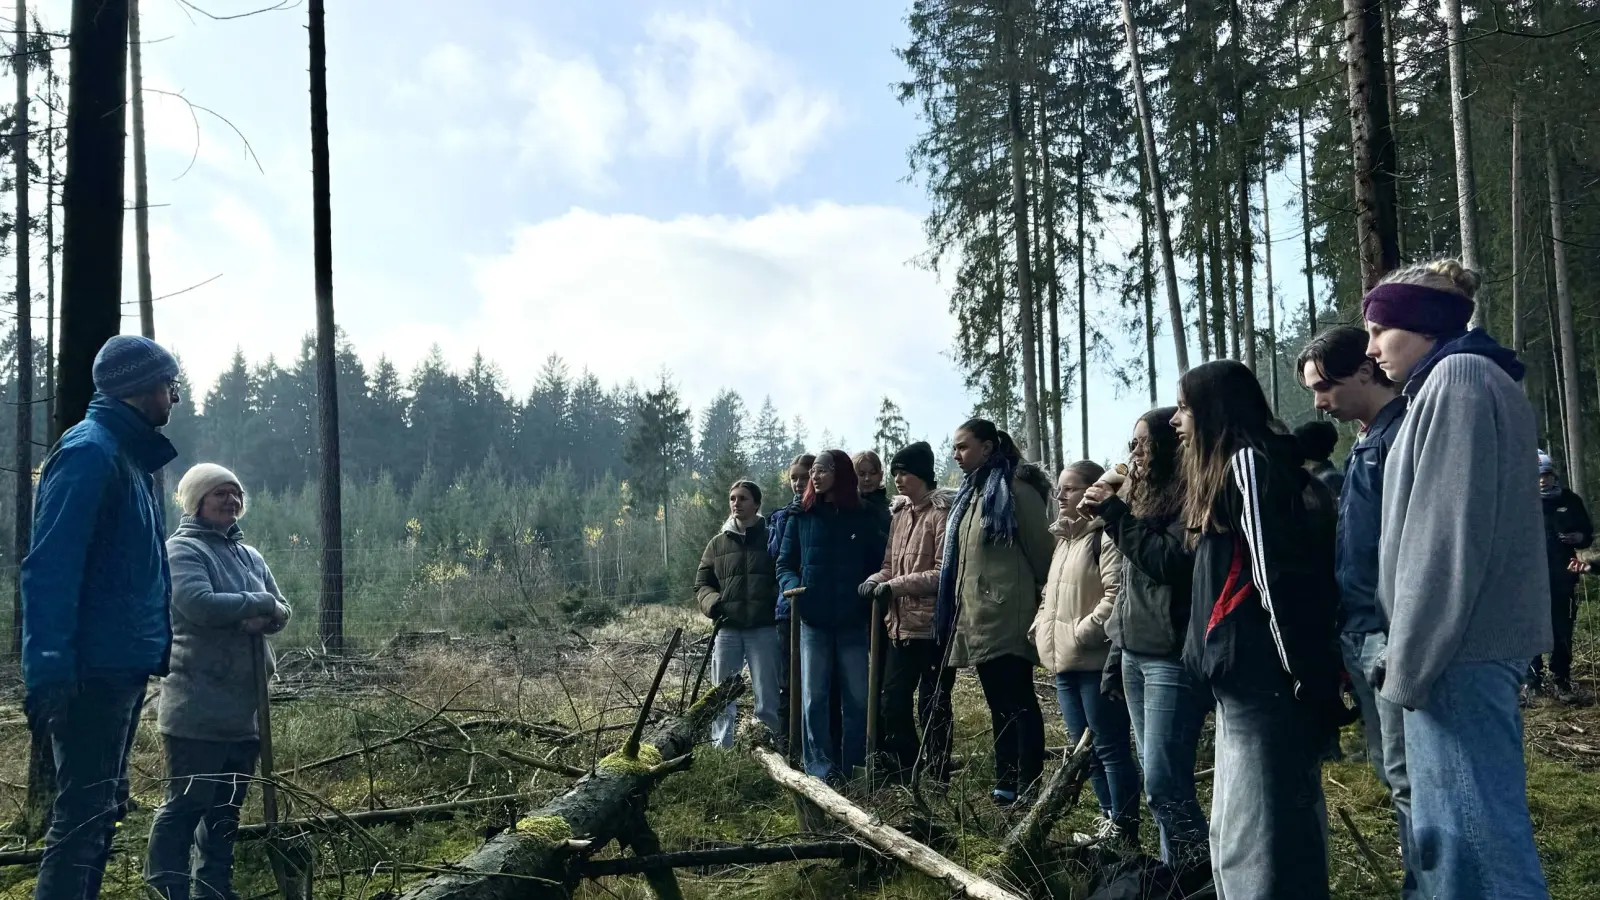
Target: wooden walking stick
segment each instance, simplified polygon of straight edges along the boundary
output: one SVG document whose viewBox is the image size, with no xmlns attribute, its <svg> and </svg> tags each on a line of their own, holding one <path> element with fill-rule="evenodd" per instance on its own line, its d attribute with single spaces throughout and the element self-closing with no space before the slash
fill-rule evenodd
<svg viewBox="0 0 1600 900">
<path fill-rule="evenodd" d="M 789 643 L 789 731 L 788 738 L 790 762 L 797 764 L 801 758 L 802 730 L 801 723 L 802 711 L 800 643 L 801 624 L 799 619 L 797 598 L 806 592 L 803 586 L 782 593 L 784 597 L 791 600 L 791 609 Z"/>
<path fill-rule="evenodd" d="M 313 852 L 309 842 L 303 833 L 290 837 L 276 834 L 279 817 L 274 770 L 269 688 L 266 663 L 267 653 L 264 635 L 254 635 L 251 642 L 252 665 L 256 687 L 260 763 L 264 822 L 268 835 L 268 853 L 275 879 L 285 900 L 311 900 L 311 881 L 310 874 Z"/>
<path fill-rule="evenodd" d="M 875 771 L 878 742 L 878 723 L 881 706 L 880 700 L 883 671 L 883 641 L 886 631 L 883 622 L 886 613 L 887 585 L 879 585 L 873 592 L 869 655 L 868 689 L 866 711 L 866 773 L 869 791 L 875 786 Z"/>
</svg>

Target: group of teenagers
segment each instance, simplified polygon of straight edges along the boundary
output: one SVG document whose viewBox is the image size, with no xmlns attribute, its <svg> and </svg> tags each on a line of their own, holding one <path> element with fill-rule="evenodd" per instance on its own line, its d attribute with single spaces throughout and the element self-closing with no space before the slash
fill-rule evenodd
<svg viewBox="0 0 1600 900">
<path fill-rule="evenodd" d="M 1314 335 L 1296 364 L 1317 408 L 1361 431 L 1337 481 L 1315 466 L 1276 417 L 1253 372 L 1234 360 L 1207 361 L 1180 376 L 1176 406 L 1151 410 L 1134 423 L 1126 467 L 1073 462 L 1052 483 L 993 422 L 972 418 L 953 433 L 959 489 L 938 487 L 931 447 L 914 443 L 891 457 L 892 502 L 876 455 L 833 450 L 796 459 L 789 473 L 794 500 L 764 519 L 759 486 L 742 479 L 729 490 L 730 519 L 707 546 L 695 582 L 700 609 L 717 623 L 712 669 L 719 680 L 749 669 L 756 718 L 782 741 L 788 690 L 800 690 L 805 771 L 837 784 L 866 762 L 869 640 L 875 627 L 888 639 L 878 718 L 879 771 L 944 782 L 951 775 L 951 695 L 957 669 L 974 668 L 992 719 L 995 804 L 1026 804 L 1037 796 L 1046 755 L 1044 722 L 1033 681 L 1038 666 L 1051 675 L 1069 737 L 1092 731 L 1091 781 L 1101 812 L 1093 839 L 1138 847 L 1141 784 L 1158 831 L 1161 861 L 1182 877 L 1208 874 L 1225 900 L 1313 900 L 1330 896 L 1322 764 L 1339 753 L 1339 730 L 1360 716 L 1371 761 L 1391 797 L 1405 874 L 1402 897 L 1435 900 L 1547 898 L 1527 800 L 1520 703 L 1525 681 L 1550 650 L 1556 690 L 1570 692 L 1572 581 L 1586 567 L 1573 556 L 1593 538 L 1587 515 L 1537 446 L 1534 413 L 1519 384 L 1525 367 L 1471 322 L 1479 276 L 1452 259 L 1400 268 L 1362 297 L 1364 328 L 1341 326 Z M 1215 717 L 1215 770 L 1209 822 L 1196 796 L 1196 754 L 1207 715 Z M 787 685 L 789 629 L 799 628 L 800 684 Z M 713 736 L 725 746 L 734 737 L 731 707 Z"/>
</svg>

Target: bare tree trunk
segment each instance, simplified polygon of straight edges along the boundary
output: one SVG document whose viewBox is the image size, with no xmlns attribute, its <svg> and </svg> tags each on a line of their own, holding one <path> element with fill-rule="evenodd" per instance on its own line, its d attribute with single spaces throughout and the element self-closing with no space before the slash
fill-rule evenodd
<svg viewBox="0 0 1600 900">
<path fill-rule="evenodd" d="M 149 247 L 149 207 L 144 118 L 144 106 L 142 96 L 142 54 L 140 28 L 139 0 L 128 0 L 129 56 L 131 71 L 132 141 L 134 162 L 136 277 L 138 289 L 138 305 L 142 336 L 154 340 L 153 297 Z"/>
<path fill-rule="evenodd" d="M 990 216 L 990 227 L 991 245 L 994 249 L 994 272 L 995 320 L 998 364 L 1001 384 L 1001 403 L 1000 426 L 1002 430 L 1010 430 L 1009 417 L 1012 403 L 1011 380 L 1005 335 L 1006 303 L 1004 279 L 1004 262 L 1002 246 L 998 228 L 998 211 Z"/>
<path fill-rule="evenodd" d="M 341 653 L 344 647 L 343 616 L 342 521 L 336 333 L 333 302 L 333 272 L 331 242 L 331 204 L 326 69 L 324 0 L 310 0 L 309 14 L 314 273 L 317 331 L 316 358 L 320 460 L 321 595 L 319 631 L 324 648 L 330 653 Z"/>
<path fill-rule="evenodd" d="M 1130 56 L 1130 67 L 1135 90 L 1136 105 L 1139 118 L 1149 192 L 1155 207 L 1156 222 L 1161 243 L 1164 277 L 1179 373 L 1189 369 L 1188 351 L 1183 322 L 1182 304 L 1179 294 L 1169 219 L 1164 198 L 1164 185 L 1154 130 L 1154 125 L 1140 59 L 1138 38 L 1130 0 L 1121 0 L 1122 15 Z"/>
<path fill-rule="evenodd" d="M 31 220 L 29 202 L 29 104 L 26 0 L 16 0 L 16 39 L 13 56 L 16 94 L 13 142 L 16 211 L 15 228 L 16 389 L 16 441 L 14 461 L 14 564 L 20 566 L 31 546 L 34 397 L 33 386 L 35 360 L 31 317 L 30 252 Z M 11 652 L 20 663 L 22 646 L 22 603 L 21 576 L 14 578 Z"/>
<path fill-rule="evenodd" d="M 1238 326 L 1243 333 L 1244 363 L 1253 374 L 1258 373 L 1258 352 L 1254 302 L 1254 258 L 1250 193 L 1250 141 L 1247 126 L 1246 84 L 1244 80 L 1242 54 L 1246 32 L 1238 0 L 1230 0 L 1229 9 L 1231 32 L 1230 45 L 1235 78 L 1234 91 L 1234 142 L 1237 155 L 1238 243 L 1237 255 L 1240 260 L 1243 314 Z"/>
<path fill-rule="evenodd" d="M 1560 422 L 1559 429 L 1563 459 L 1570 459 L 1570 453 L 1566 389 L 1564 376 L 1561 338 L 1559 332 L 1555 285 L 1551 277 L 1550 249 L 1552 245 L 1548 234 L 1541 233 L 1541 266 L 1545 297 L 1551 380 L 1551 385 L 1557 401 L 1557 411 Z"/>
<path fill-rule="evenodd" d="M 1263 218 L 1263 240 L 1266 286 L 1270 360 L 1269 365 L 1273 412 L 1277 415 L 1280 400 L 1279 385 L 1279 374 L 1280 362 L 1278 354 L 1279 344 L 1276 314 L 1275 286 L 1273 281 L 1272 242 L 1270 219 L 1270 201 L 1268 191 L 1267 168 L 1264 160 L 1261 172 L 1261 183 Z"/>
<path fill-rule="evenodd" d="M 1056 233 L 1056 200 L 1047 115 L 1044 109 L 1040 111 L 1040 151 L 1043 187 L 1046 268 L 1048 283 L 1051 397 L 1050 416 L 1053 427 L 1052 451 L 1055 470 L 1060 472 L 1065 466 L 1063 415 L 1059 319 L 1060 295 Z"/>
<path fill-rule="evenodd" d="M 1312 247 L 1312 221 L 1310 205 L 1310 186 L 1307 156 L 1304 105 L 1303 101 L 1296 107 L 1300 176 L 1300 195 L 1302 213 L 1303 265 L 1306 286 L 1307 336 L 1314 336 L 1318 328 Z M 1293 40 L 1297 73 L 1301 70 L 1301 54 L 1297 29 Z"/>
<path fill-rule="evenodd" d="M 1384 42 L 1384 62 L 1386 79 L 1387 107 L 1390 134 L 1395 146 L 1394 169 L 1397 185 L 1397 193 L 1395 211 L 1397 252 L 1400 258 L 1404 258 L 1406 247 L 1406 231 L 1404 217 L 1404 205 L 1399 202 L 1398 187 L 1400 168 L 1398 129 L 1401 113 L 1397 97 L 1396 50 L 1392 14 L 1393 8 L 1399 0 L 1382 0 L 1382 18 Z"/>
<path fill-rule="evenodd" d="M 1080 416 L 1082 458 L 1089 458 L 1089 420 L 1088 387 L 1086 260 L 1085 193 L 1084 151 L 1080 148 L 1076 155 L 1076 228 L 1077 250 L 1078 314 L 1078 345 Z"/>
<path fill-rule="evenodd" d="M 1243 360 L 1241 339 L 1238 270 L 1239 244 L 1233 218 L 1233 209 L 1223 196 L 1220 204 L 1225 248 L 1228 330 L 1230 354 L 1234 360 Z"/>
<path fill-rule="evenodd" d="M 1513 92 L 1511 111 L 1511 170 L 1510 175 L 1511 285 L 1512 348 L 1520 357 L 1526 354 L 1522 284 L 1524 274 L 1523 257 L 1523 189 L 1522 110 L 1520 94 Z"/>
<path fill-rule="evenodd" d="M 1207 246 L 1203 222 L 1205 218 L 1197 193 L 1192 191 L 1186 217 L 1188 230 L 1192 236 L 1195 252 L 1196 292 L 1196 323 L 1203 361 L 1209 362 L 1212 358 L 1211 332 L 1207 312 L 1209 297 L 1207 289 Z M 1198 126 L 1191 122 L 1189 159 L 1191 177 L 1195 182 L 1199 182 L 1201 169 Z"/>
<path fill-rule="evenodd" d="M 74 0 L 69 53 L 70 64 L 67 118 L 67 168 L 63 194 L 63 260 L 59 396 L 51 441 L 83 419 L 93 392 L 92 363 L 102 344 L 120 331 L 125 157 L 124 105 L 127 94 L 127 0 Z"/>
<path fill-rule="evenodd" d="M 1460 0 L 1442 0 L 1442 13 L 1447 24 L 1451 103 L 1459 217 L 1461 234 L 1462 262 L 1469 268 L 1481 273 L 1476 212 L 1476 186 L 1472 156 L 1469 112 L 1466 91 L 1465 36 Z M 1489 301 L 1480 291 L 1473 315 L 1473 325 L 1481 325 L 1489 319 Z"/>
<path fill-rule="evenodd" d="M 1376 285 L 1383 274 L 1398 265 L 1399 256 L 1395 209 L 1394 161 L 1395 149 L 1389 126 L 1384 81 L 1381 0 L 1344 0 L 1346 19 L 1346 49 L 1355 172 L 1356 230 L 1364 291 Z"/>
<path fill-rule="evenodd" d="M 127 0 L 73 0 L 71 21 L 65 181 L 63 189 L 63 241 L 60 354 L 51 443 L 84 418 L 93 392 L 92 362 L 105 342 L 120 331 L 125 167 L 124 105 L 127 97 Z M 32 731 L 26 818 L 29 829 L 47 827 L 55 790 L 55 770 L 48 734 Z"/>
<path fill-rule="evenodd" d="M 1150 405 L 1154 408 L 1158 402 L 1157 369 L 1155 358 L 1155 345 L 1156 329 L 1154 314 L 1150 203 L 1147 193 L 1142 192 L 1139 205 L 1141 221 L 1140 263 L 1140 293 L 1142 298 L 1145 339 L 1145 351 Z M 1174 321 L 1173 328 L 1182 331 L 1182 318 Z"/>
<path fill-rule="evenodd" d="M 1228 358 L 1227 325 L 1228 320 L 1223 275 L 1223 244 L 1220 217 L 1225 213 L 1214 205 L 1207 212 L 1207 225 L 1209 236 L 1209 257 L 1212 306 L 1213 356 L 1217 359 Z"/>
<path fill-rule="evenodd" d="M 53 64 L 53 54 L 46 54 L 46 106 L 47 116 L 46 145 L 48 149 L 46 160 L 46 344 L 45 398 L 47 418 L 53 420 L 55 404 L 56 388 L 55 322 L 56 318 L 56 249 L 55 240 L 56 170 L 56 140 L 54 112 L 56 98 Z"/>
<path fill-rule="evenodd" d="M 1253 374 L 1258 372 L 1258 354 L 1254 291 L 1254 258 L 1250 194 L 1251 183 L 1246 149 L 1241 142 L 1239 149 L 1238 193 L 1239 197 L 1239 256 L 1241 268 L 1241 282 L 1243 306 L 1242 328 L 1244 339 L 1245 364 Z"/>
<path fill-rule="evenodd" d="M 1565 430 L 1568 448 L 1568 486 L 1581 495 L 1587 495 L 1584 465 L 1584 442 L 1581 398 L 1579 384 L 1580 377 L 1572 297 L 1567 265 L 1563 207 L 1564 199 L 1560 162 L 1548 122 L 1544 131 L 1551 223 L 1551 244 L 1559 321 Z"/>
<path fill-rule="evenodd" d="M 1037 462 L 1041 459 L 1041 439 L 1039 433 L 1038 386 L 1034 352 L 1035 335 L 1029 242 L 1025 144 L 1027 139 L 1023 121 L 1020 73 L 1020 47 L 1022 24 L 1017 2 L 1010 5 L 1008 44 L 1009 67 L 1007 88 L 1014 234 L 1016 254 L 1016 284 L 1019 302 L 1020 332 L 1024 401 L 1024 423 L 1027 459 Z"/>
</svg>

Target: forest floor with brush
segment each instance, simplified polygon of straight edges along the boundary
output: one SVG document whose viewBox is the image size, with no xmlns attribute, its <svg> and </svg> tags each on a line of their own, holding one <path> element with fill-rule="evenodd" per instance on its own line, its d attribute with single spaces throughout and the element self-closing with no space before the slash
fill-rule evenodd
<svg viewBox="0 0 1600 900">
<path fill-rule="evenodd" d="M 347 663 L 296 652 L 284 652 L 273 705 L 277 768 L 292 797 L 292 817 L 521 794 L 519 801 L 474 809 L 449 820 L 321 831 L 316 897 L 367 898 L 389 896 L 459 859 L 524 811 L 566 790 L 572 778 L 546 768 L 587 770 L 624 742 L 672 628 L 685 626 L 687 647 L 670 670 L 655 707 L 658 716 L 676 713 L 690 693 L 703 649 L 704 623 L 683 610 L 645 606 L 587 635 L 537 647 L 505 636 L 451 640 L 440 635 L 413 635 L 387 651 Z M 1536 837 L 1553 898 L 1591 898 L 1600 875 L 1600 707 L 1537 702 L 1527 713 L 1529 792 Z M 650 796 L 649 817 L 666 851 L 819 839 L 800 832 L 791 799 L 740 746 L 726 751 L 701 746 L 689 771 L 665 778 Z M 906 867 L 822 861 L 678 872 L 685 897 L 944 900 L 950 889 Z M 1340 900 L 1398 896 L 1399 860 L 1384 791 L 1365 761 L 1326 765 L 1332 884 Z M 992 859 L 997 842 L 1019 815 L 995 809 L 989 802 L 990 722 L 976 680 L 963 674 L 955 691 L 957 757 L 965 762 L 947 794 L 930 799 L 931 810 L 949 832 L 937 847 L 953 861 L 977 870 Z M 161 797 L 161 760 L 151 704 L 131 762 L 134 809 L 118 829 L 103 895 L 114 898 L 145 897 L 140 872 L 151 816 Z M 0 822 L 21 810 L 28 737 L 14 694 L 0 704 Z M 240 842 L 236 872 L 238 894 L 251 900 L 277 896 L 263 843 Z M 1586 605 L 1580 627 L 1577 676 L 1590 697 L 1600 688 L 1600 611 Z M 912 804 L 903 791 L 885 790 L 869 797 L 858 784 L 848 795 L 892 825 L 907 820 Z M 576 897 L 647 899 L 644 880 L 621 875 L 583 883 Z M 0 899 L 29 897 L 36 869 L 31 866 L 0 867 Z M 1089 828 L 1095 810 L 1089 791 L 1053 831 L 1058 842 Z M 1065 732 L 1039 673 L 1050 747 L 1063 748 Z M 1052 879 L 1058 897 L 1082 897 L 1083 873 L 1063 870 Z M 1201 803 L 1209 805 L 1210 729 L 1201 747 Z M 252 788 L 243 821 L 260 822 L 259 788 Z M 1345 752 L 1360 751 L 1359 728 L 1344 732 Z M 1144 850 L 1154 851 L 1155 832 L 1145 812 Z M 21 848 L 22 840 L 0 833 L 0 850 Z M 1352 824 L 1370 850 L 1358 847 Z"/>
</svg>

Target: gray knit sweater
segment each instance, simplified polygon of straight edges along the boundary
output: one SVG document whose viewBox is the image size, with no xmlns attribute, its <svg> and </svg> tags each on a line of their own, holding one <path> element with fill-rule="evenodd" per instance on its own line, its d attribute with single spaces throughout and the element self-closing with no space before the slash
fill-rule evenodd
<svg viewBox="0 0 1600 900">
<path fill-rule="evenodd" d="M 182 738 L 216 741 L 243 741 L 257 738 L 256 687 L 252 662 L 252 637 L 241 630 L 241 623 L 250 618 L 271 615 L 283 598 L 260 553 L 244 544 L 238 526 L 222 531 L 195 517 L 187 517 L 167 543 L 172 579 L 171 617 L 173 634 L 170 674 L 164 678 L 159 703 L 158 728 L 161 733 Z M 272 672 L 273 662 L 269 649 L 266 656 L 267 672 Z"/>
<path fill-rule="evenodd" d="M 1537 460 L 1535 420 L 1531 406 L 1511 376 L 1495 360 L 1473 353 L 1458 353 L 1441 358 L 1415 390 L 1385 466 L 1378 595 L 1390 621 L 1383 696 L 1409 709 L 1426 708 L 1433 685 L 1447 666 L 1457 663 L 1529 659 L 1552 648 L 1548 579 L 1543 549 L 1542 515 L 1534 468 Z"/>
</svg>

